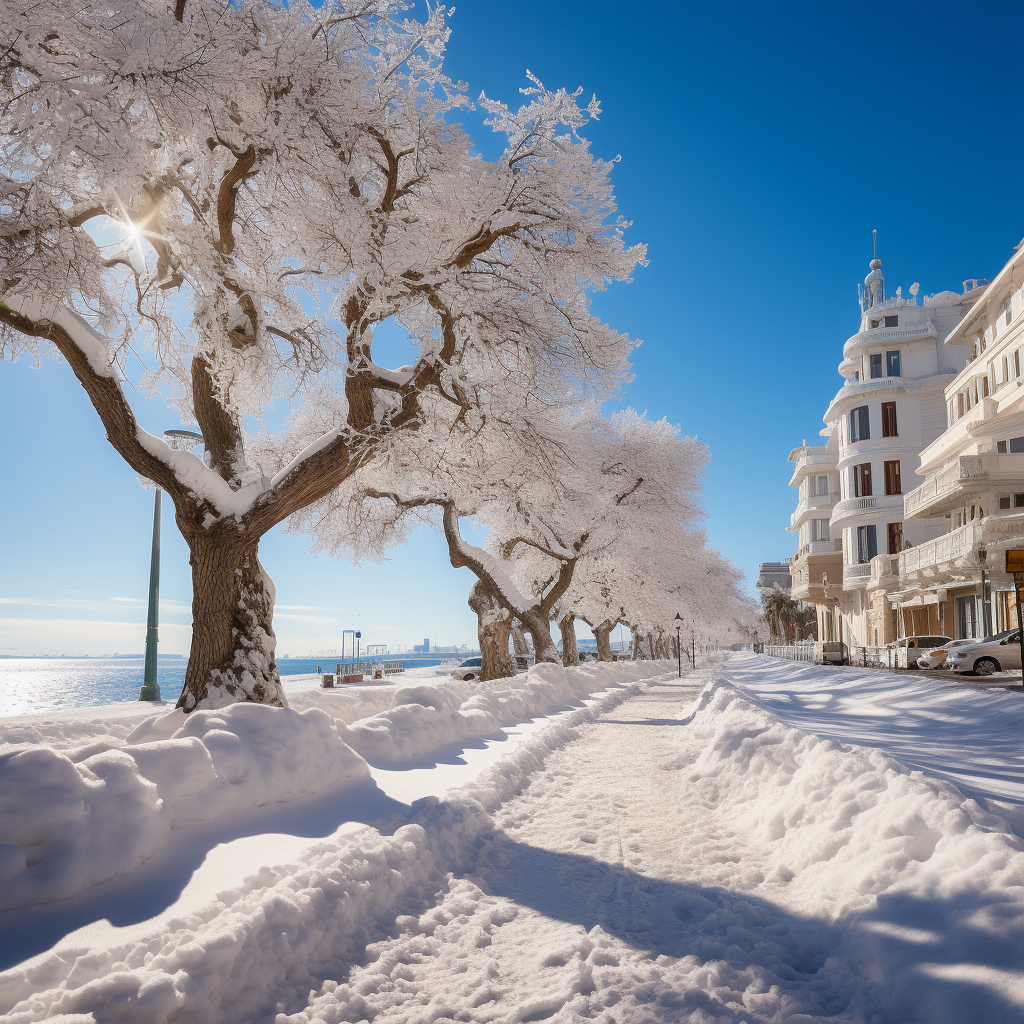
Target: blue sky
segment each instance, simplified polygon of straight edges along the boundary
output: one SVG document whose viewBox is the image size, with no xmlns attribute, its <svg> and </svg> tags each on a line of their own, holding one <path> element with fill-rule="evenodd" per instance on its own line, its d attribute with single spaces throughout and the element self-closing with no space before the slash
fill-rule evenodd
<svg viewBox="0 0 1024 1024">
<path fill-rule="evenodd" d="M 634 222 L 628 238 L 649 243 L 650 267 L 595 300 L 598 314 L 642 341 L 625 401 L 657 418 L 665 416 L 712 447 L 705 497 L 711 541 L 755 579 L 758 561 L 789 557 L 796 545 L 785 529 L 793 506 L 786 455 L 805 438 L 814 444 L 824 410 L 837 387 L 842 344 L 857 326 L 856 283 L 866 275 L 874 227 L 889 288 L 920 281 L 922 294 L 959 288 L 964 277 L 993 277 L 1024 235 L 1022 118 L 1018 44 L 1024 29 L 1024 6 L 1018 3 L 783 3 L 645 4 L 463 0 L 454 16 L 447 70 L 471 86 L 514 104 L 527 67 L 550 86 L 582 87 L 602 100 L 603 118 L 588 132 L 598 155 L 622 155 L 614 175 L 621 213 Z M 0 364 L 3 498 L 0 502 L 0 653 L 142 651 L 153 497 L 106 443 L 98 419 L 65 365 Z M 476 622 L 464 604 L 472 579 L 450 567 L 443 543 L 424 530 L 388 564 L 357 567 L 306 554 L 307 542 L 273 533 L 261 544 L 261 556 L 277 587 L 279 651 L 296 655 L 338 646 L 341 628 L 361 628 L 366 643 L 473 643 Z M 164 501 L 161 651 L 187 652 L 190 593 L 187 553 Z M 135 401 L 142 424 L 153 433 L 179 424 L 157 402 Z"/>
</svg>

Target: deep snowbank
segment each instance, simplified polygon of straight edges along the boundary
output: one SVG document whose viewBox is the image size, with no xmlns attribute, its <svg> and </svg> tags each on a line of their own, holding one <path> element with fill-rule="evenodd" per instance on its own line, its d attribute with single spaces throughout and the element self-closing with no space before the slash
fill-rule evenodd
<svg viewBox="0 0 1024 1024">
<path fill-rule="evenodd" d="M 64 722 L 58 732 L 64 750 L 38 744 L 7 746 L 0 754 L 0 911 L 68 897 L 109 878 L 134 871 L 151 856 L 169 830 L 249 808 L 296 800 L 366 773 L 363 756 L 394 762 L 416 757 L 447 744 L 496 733 L 500 727 L 651 672 L 650 663 L 593 664 L 566 671 L 559 666 L 539 665 L 522 675 L 485 684 L 457 681 L 441 674 L 417 684 L 305 693 L 293 702 L 315 704 L 303 711 L 239 704 L 187 716 L 177 709 L 155 715 L 115 713 L 115 729 L 103 730 L 102 717 L 88 716 L 76 746 L 73 722 Z M 391 704 L 390 708 L 361 720 L 353 715 Z M 124 730 L 125 723 L 139 723 L 120 740 L 109 733 Z"/>
<path fill-rule="evenodd" d="M 866 965 L 887 991 L 877 1008 L 889 1019 L 958 1024 L 966 1020 L 1017 1020 L 1024 1011 L 1024 982 L 1018 954 L 1024 943 L 1024 844 L 1003 819 L 988 812 L 952 784 L 911 769 L 879 750 L 820 737 L 782 722 L 750 694 L 721 679 L 708 685 L 688 714 L 704 745 L 690 773 L 696 796 L 730 818 L 737 832 L 757 839 L 756 894 L 769 896 L 788 910 L 846 928 L 849 961 Z M 1006 1017 L 1006 1006 L 1015 1006 L 1015 1017 Z M 870 718 L 862 726 L 870 734 Z"/>
<path fill-rule="evenodd" d="M 442 803 L 431 799 L 419 807 L 414 822 L 385 837 L 369 826 L 332 837 L 307 849 L 298 865 L 261 870 L 237 890 L 218 894 L 218 903 L 164 932 L 116 949 L 42 954 L 0 976 L 0 1013 L 8 1012 L 11 1024 L 23 1024 L 64 1014 L 91 1014 L 98 1020 L 135 1022 L 192 1021 L 197 1024 L 246 1020 L 273 1015 L 275 1007 L 302 1006 L 310 992 L 393 926 L 397 915 L 420 912 L 430 902 L 450 871 L 458 870 L 482 830 L 492 827 L 487 811 L 523 787 L 549 751 L 567 743 L 576 727 L 604 712 L 641 688 L 634 681 L 666 670 L 664 662 L 589 666 L 568 672 L 556 666 L 540 666 L 526 675 L 484 688 L 503 715 L 526 718 L 526 712 L 613 685 L 621 687 L 590 706 L 570 713 L 493 769 L 464 795 Z M 399 730 L 388 743 L 399 750 L 407 734 Z M 401 698 L 434 699 L 435 693 L 406 693 Z M 424 703 L 404 704 L 394 710 L 415 707 L 437 712 Z M 489 724 L 470 715 L 463 721 Z M 426 723 L 431 716 L 411 711 Z M 405 711 L 394 720 L 404 724 Z"/>
<path fill-rule="evenodd" d="M 65 898 L 106 879 L 133 871 L 152 855 L 168 831 L 188 822 L 212 820 L 231 811 L 294 799 L 366 773 L 366 763 L 343 742 L 331 717 L 317 708 L 303 712 L 238 703 L 216 711 L 197 712 L 187 717 L 179 710 L 146 720 L 118 747 L 103 739 L 63 753 L 46 746 L 11 748 L 0 754 L 0 910 Z"/>
</svg>

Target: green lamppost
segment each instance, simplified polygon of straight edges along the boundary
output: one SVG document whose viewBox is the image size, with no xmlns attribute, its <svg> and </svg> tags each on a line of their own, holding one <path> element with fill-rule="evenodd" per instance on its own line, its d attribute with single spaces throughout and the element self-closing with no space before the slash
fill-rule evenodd
<svg viewBox="0 0 1024 1024">
<path fill-rule="evenodd" d="M 158 644 L 159 593 L 160 547 L 160 526 L 162 490 L 157 486 L 155 496 L 147 626 L 144 675 L 144 681 L 139 694 L 139 701 L 157 701 L 162 699 L 158 679 L 157 648 Z M 193 431 L 177 429 L 165 431 L 165 436 L 171 448 L 178 450 L 188 450 L 203 442 L 202 435 Z"/>
</svg>

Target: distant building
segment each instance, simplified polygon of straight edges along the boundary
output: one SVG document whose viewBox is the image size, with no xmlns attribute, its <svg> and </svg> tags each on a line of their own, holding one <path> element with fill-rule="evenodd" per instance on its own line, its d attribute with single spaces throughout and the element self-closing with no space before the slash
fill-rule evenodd
<svg viewBox="0 0 1024 1024">
<path fill-rule="evenodd" d="M 423 644 L 419 645 L 414 645 L 413 650 L 414 652 L 423 653 L 429 653 L 431 648 L 429 638 L 424 638 Z"/>
<path fill-rule="evenodd" d="M 767 562 L 759 564 L 759 576 L 755 587 L 761 590 L 771 590 L 776 584 L 789 593 L 792 587 L 791 572 L 791 563 L 787 560 L 777 562 Z"/>
</svg>

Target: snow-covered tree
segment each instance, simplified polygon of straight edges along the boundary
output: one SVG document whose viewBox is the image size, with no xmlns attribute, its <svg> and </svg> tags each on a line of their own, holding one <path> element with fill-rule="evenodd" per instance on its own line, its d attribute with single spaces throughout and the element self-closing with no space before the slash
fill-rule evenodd
<svg viewBox="0 0 1024 1024">
<path fill-rule="evenodd" d="M 414 21 L 399 0 L 333 0 L 322 7 L 265 0 L 112 0 L 102 3 L 41 0 L 28 6 L 3 3 L 0 21 L 0 137 L 5 147 L 0 196 L 0 355 L 59 353 L 96 407 L 110 442 L 132 468 L 170 494 L 193 568 L 193 641 L 180 707 L 238 700 L 285 703 L 274 658 L 273 587 L 258 561 L 258 541 L 271 527 L 324 496 L 381 455 L 394 435 L 421 430 L 432 407 L 446 403 L 464 417 L 503 405 L 562 401 L 571 393 L 612 391 L 628 366 L 629 341 L 590 314 L 588 292 L 628 277 L 644 253 L 623 245 L 624 221 L 615 217 L 608 163 L 595 159 L 578 132 L 599 110 L 533 79 L 516 111 L 482 96 L 479 102 L 505 150 L 494 162 L 474 156 L 457 116 L 469 107 L 464 88 L 445 77 L 442 62 L 449 31 L 443 6 Z M 131 387 L 163 395 L 205 436 L 205 459 L 173 450 L 138 424 L 125 393 Z M 373 328 L 388 320 L 403 326 L 419 353 L 410 366 L 388 369 L 374 362 Z M 286 399 L 297 412 L 277 434 L 261 425 L 267 412 Z"/>
<path fill-rule="evenodd" d="M 407 445 L 351 479 L 347 485 L 304 512 L 294 528 L 316 532 L 319 548 L 337 555 L 382 557 L 411 525 L 428 520 L 444 532 L 453 566 L 469 568 L 477 578 L 469 602 L 478 617 L 485 678 L 511 670 L 506 651 L 510 632 L 517 621 L 532 637 L 537 660 L 560 660 L 551 636 L 551 618 L 568 593 L 580 564 L 610 560 L 625 536 L 644 536 L 648 548 L 658 548 L 660 527 L 698 521 L 700 481 L 707 458 L 706 448 L 664 421 L 652 422 L 629 409 L 605 419 L 593 405 L 585 408 L 509 412 L 509 418 L 449 425 L 444 436 L 444 459 L 430 464 L 425 455 L 440 448 L 442 439 L 426 431 L 406 439 Z M 460 522 L 468 518 L 489 530 L 485 548 L 466 542 Z M 571 604 L 559 618 L 573 617 Z M 622 568 L 623 578 L 636 567 Z"/>
</svg>

